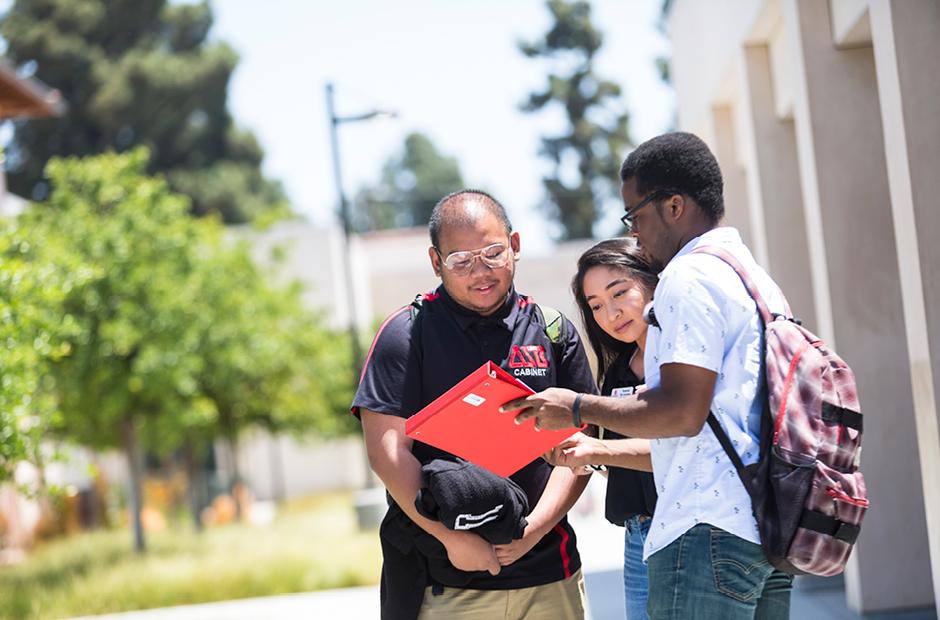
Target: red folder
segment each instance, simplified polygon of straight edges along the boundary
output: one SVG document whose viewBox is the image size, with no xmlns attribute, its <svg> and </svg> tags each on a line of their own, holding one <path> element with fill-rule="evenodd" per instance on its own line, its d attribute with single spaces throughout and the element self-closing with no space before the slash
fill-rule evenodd
<svg viewBox="0 0 940 620">
<path fill-rule="evenodd" d="M 498 408 L 505 402 L 534 393 L 532 389 L 492 362 L 487 362 L 406 421 L 406 434 L 411 438 L 436 447 L 483 467 L 500 476 L 510 476 L 579 430 L 575 428 L 553 431 L 546 430 L 536 431 L 533 418 L 518 426 L 515 421 L 516 412 L 500 413 Z"/>
</svg>

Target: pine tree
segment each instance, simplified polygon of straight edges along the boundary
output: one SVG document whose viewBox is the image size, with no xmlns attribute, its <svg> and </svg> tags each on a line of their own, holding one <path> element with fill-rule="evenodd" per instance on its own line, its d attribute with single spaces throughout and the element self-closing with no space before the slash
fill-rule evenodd
<svg viewBox="0 0 940 620">
<path fill-rule="evenodd" d="M 456 159 L 441 153 L 426 135 L 414 131 L 407 136 L 401 153 L 390 158 L 383 168 L 380 180 L 376 185 L 364 188 L 357 193 L 353 208 L 353 227 L 360 231 L 427 225 L 434 206 L 443 196 L 463 188 L 464 184 Z"/>
<path fill-rule="evenodd" d="M 227 108 L 227 88 L 238 57 L 227 44 L 207 40 L 214 19 L 208 3 L 172 4 L 164 0 L 15 0 L 0 22 L 0 34 L 8 44 L 6 55 L 18 68 L 34 71 L 37 78 L 60 91 L 69 106 L 66 114 L 58 118 L 17 123 L 7 153 L 8 184 L 13 191 L 35 200 L 43 200 L 50 189 L 43 173 L 47 160 L 56 156 L 99 154 L 109 150 L 124 151 L 143 144 L 152 154 L 148 172 L 165 174 L 172 189 L 190 197 L 194 214 L 218 214 L 228 223 L 248 222 L 260 214 L 286 210 L 280 185 L 265 178 L 260 170 L 263 152 L 253 134 L 236 126 Z"/>
<path fill-rule="evenodd" d="M 550 72 L 546 88 L 531 94 L 522 108 L 525 112 L 536 113 L 550 106 L 560 106 L 566 114 L 567 127 L 561 134 L 543 137 L 540 153 L 553 164 L 552 174 L 542 180 L 549 202 L 546 206 L 549 215 L 563 226 L 563 237 L 570 239 L 591 237 L 594 223 L 599 219 L 603 202 L 619 195 L 619 166 L 625 150 L 631 143 L 628 130 L 629 118 L 619 101 L 622 89 L 616 83 L 602 79 L 595 74 L 594 59 L 603 42 L 602 35 L 591 22 L 590 4 L 585 1 L 550 0 L 546 3 L 553 17 L 553 25 L 541 40 L 533 43 L 520 43 L 519 48 L 527 57 L 551 61 L 565 72 Z"/>
</svg>

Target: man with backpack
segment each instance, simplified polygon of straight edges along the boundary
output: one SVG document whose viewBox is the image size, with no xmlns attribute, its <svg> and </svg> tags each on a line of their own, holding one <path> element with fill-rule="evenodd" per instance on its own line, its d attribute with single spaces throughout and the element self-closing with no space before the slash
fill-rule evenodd
<svg viewBox="0 0 940 620">
<path fill-rule="evenodd" d="M 756 262 L 734 228 L 718 227 L 724 211 L 722 174 L 714 157 L 702 140 L 689 133 L 670 133 L 648 140 L 631 153 L 621 168 L 624 223 L 662 274 L 655 293 L 645 356 L 647 390 L 633 397 L 615 399 L 555 389 L 504 404 L 504 411 L 519 410 L 517 422 L 534 416 L 538 427 L 556 429 L 589 422 L 625 435 L 651 439 L 654 476 L 659 496 L 644 554 L 649 566 L 649 617 L 687 619 L 788 618 L 792 577 L 771 565 L 763 549 L 749 493 L 707 419 L 711 412 L 745 467 L 757 463 L 761 444 L 759 426 L 767 397 L 762 374 L 764 328 L 752 298 L 734 269 L 720 258 L 701 249 L 721 250 L 742 265 L 772 313 L 785 313 L 785 302 L 777 286 Z"/>
<path fill-rule="evenodd" d="M 384 483 L 392 500 L 380 532 L 383 550 L 382 618 L 512 618 L 579 619 L 584 617 L 584 588 L 575 534 L 565 516 L 586 486 L 587 477 L 576 476 L 566 467 L 555 468 L 538 458 L 508 479 L 522 490 L 527 508 L 520 537 L 503 544 L 492 544 L 476 529 L 448 527 L 448 519 L 432 519 L 416 505 L 416 496 L 441 470 L 454 469 L 446 464 L 451 455 L 405 436 L 405 420 L 489 360 L 538 391 L 554 386 L 595 394 L 593 378 L 579 335 L 565 317 L 514 291 L 513 281 L 520 248 L 519 233 L 513 231 L 503 206 L 485 192 L 466 190 L 442 198 L 431 214 L 429 260 L 442 285 L 393 314 L 381 326 L 368 355 L 352 409 L 361 419 L 371 467 Z M 472 502 L 462 511 L 480 516 L 484 507 Z M 458 477 L 460 483 L 477 484 L 479 476 Z M 506 521 L 516 523 L 517 515 L 509 514 Z"/>
</svg>

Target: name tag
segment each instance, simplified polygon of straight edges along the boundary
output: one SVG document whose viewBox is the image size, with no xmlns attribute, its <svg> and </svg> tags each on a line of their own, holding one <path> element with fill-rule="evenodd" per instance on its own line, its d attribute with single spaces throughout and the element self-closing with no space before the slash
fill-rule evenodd
<svg viewBox="0 0 940 620">
<path fill-rule="evenodd" d="M 611 393 L 611 397 L 620 398 L 627 397 L 639 392 L 646 386 L 642 385 L 634 387 L 633 386 L 627 387 L 614 388 Z"/>
</svg>

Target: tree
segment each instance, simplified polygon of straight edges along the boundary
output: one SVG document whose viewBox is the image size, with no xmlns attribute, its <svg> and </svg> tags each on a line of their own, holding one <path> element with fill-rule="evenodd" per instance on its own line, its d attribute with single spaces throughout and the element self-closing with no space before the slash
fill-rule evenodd
<svg viewBox="0 0 940 620">
<path fill-rule="evenodd" d="M 143 451 L 165 454 L 182 450 L 193 464 L 200 448 L 220 436 L 234 443 L 245 428 L 258 425 L 271 430 L 341 432 L 352 426 L 345 411 L 353 393 L 343 340 L 322 327 L 320 317 L 303 307 L 299 289 L 269 286 L 244 245 L 235 242 L 216 218 L 196 218 L 188 214 L 188 199 L 170 192 L 163 179 L 146 176 L 147 152 L 140 148 L 125 154 L 51 160 L 47 171 L 52 190 L 48 200 L 21 215 L 7 245 L 0 235 L 0 290 L 14 293 L 10 307 L 16 312 L 29 300 L 35 320 L 5 320 L 0 305 L 0 335 L 28 326 L 16 340 L 33 370 L 23 369 L 24 382 L 43 372 L 42 393 L 53 394 L 58 415 L 48 417 L 40 431 L 96 448 L 122 447 L 127 457 L 132 481 L 130 494 L 136 549 L 145 549 L 140 517 Z M 37 389 L 30 384 L 11 394 L 23 403 Z M 25 450 L 11 443 L 10 458 L 24 455 Z M 43 329 L 58 329 L 43 341 Z M 52 279 L 66 273 L 68 280 Z"/>
<path fill-rule="evenodd" d="M 360 231 L 427 225 L 432 209 L 439 199 L 447 194 L 465 188 L 456 158 L 441 154 L 428 137 L 421 133 L 413 132 L 406 137 L 402 152 L 390 158 L 383 168 L 378 184 L 359 191 L 353 203 L 353 228 Z"/>
<path fill-rule="evenodd" d="M 189 197 L 195 214 L 217 213 L 228 223 L 246 222 L 265 212 L 286 210 L 281 186 L 265 178 L 260 169 L 263 153 L 253 134 L 236 126 L 227 109 L 227 88 L 238 55 L 224 43 L 207 41 L 213 18 L 208 3 L 171 4 L 165 0 L 15 0 L 0 24 L 0 31 L 7 44 L 6 56 L 20 67 L 33 68 L 38 78 L 61 91 L 69 107 L 63 117 L 15 123 L 13 138 L 7 152 L 10 189 L 39 201 L 48 194 L 49 184 L 43 173 L 47 161 L 54 156 L 80 156 L 146 145 L 152 153 L 147 172 L 164 172 L 172 189 Z"/>
<path fill-rule="evenodd" d="M 594 58 L 603 41 L 602 35 L 591 23 L 590 4 L 585 1 L 550 0 L 546 3 L 554 21 L 549 31 L 538 42 L 518 44 L 520 49 L 527 57 L 551 60 L 562 71 L 549 73 L 547 87 L 530 95 L 522 110 L 531 113 L 539 112 L 552 104 L 564 108 L 568 125 L 562 133 L 542 138 L 540 153 L 554 165 L 551 174 L 542 179 L 549 203 L 545 206 L 549 215 L 563 226 L 563 236 L 568 239 L 591 237 L 594 223 L 598 220 L 605 200 L 618 196 L 619 167 L 623 151 L 631 144 L 628 130 L 629 116 L 618 103 L 621 92 L 619 85 L 598 77 L 594 70 Z"/>
<path fill-rule="evenodd" d="M 48 248 L 47 252 L 59 254 L 54 261 L 34 261 L 29 259 L 32 248 L 18 221 L 0 219 L 0 343 L 0 366 L 3 370 L 0 385 L 0 483 L 12 479 L 15 466 L 22 460 L 39 461 L 41 440 L 57 411 L 55 399 L 51 395 L 46 377 L 52 363 L 70 353 L 68 339 L 76 335 L 79 330 L 74 318 L 61 312 L 66 291 L 81 284 L 87 275 L 77 269 L 59 269 L 69 263 L 57 248 Z"/>
<path fill-rule="evenodd" d="M 195 304 L 197 291 L 192 276 L 217 223 L 212 220 L 196 220 L 187 214 L 189 203 L 184 197 L 171 194 L 163 181 L 145 176 L 147 153 L 139 149 L 124 155 L 109 154 L 85 160 L 74 158 L 50 161 L 47 172 L 52 188 L 48 201 L 19 217 L 31 249 L 30 260 L 38 264 L 51 263 L 61 270 L 74 269 L 84 277 L 66 291 L 58 311 L 77 325 L 67 344 L 69 353 L 50 365 L 49 375 L 62 413 L 51 427 L 56 433 L 94 448 L 123 447 L 131 474 L 131 513 L 134 518 L 135 547 L 144 550 L 143 533 L 140 520 L 142 462 L 140 423 L 187 408 L 197 394 L 194 376 L 201 362 L 196 354 L 195 320 L 202 310 Z"/>
<path fill-rule="evenodd" d="M 340 336 L 325 330 L 320 317 L 303 307 L 300 286 L 272 288 L 251 259 L 247 247 L 240 244 L 221 249 L 201 264 L 198 275 L 200 303 L 213 309 L 197 322 L 199 337 L 196 351 L 202 363 L 195 377 L 199 392 L 210 406 L 202 414 L 196 409 L 188 413 L 186 422 L 175 426 L 182 431 L 187 453 L 200 443 L 191 440 L 219 438 L 228 441 L 236 468 L 230 487 L 240 483 L 237 460 L 239 439 L 246 429 L 259 426 L 273 433 L 284 432 L 302 433 L 314 430 L 326 436 L 354 430 L 354 417 L 347 413 L 354 386 L 347 346 Z M 236 501 L 239 516 L 242 505 Z"/>
</svg>

